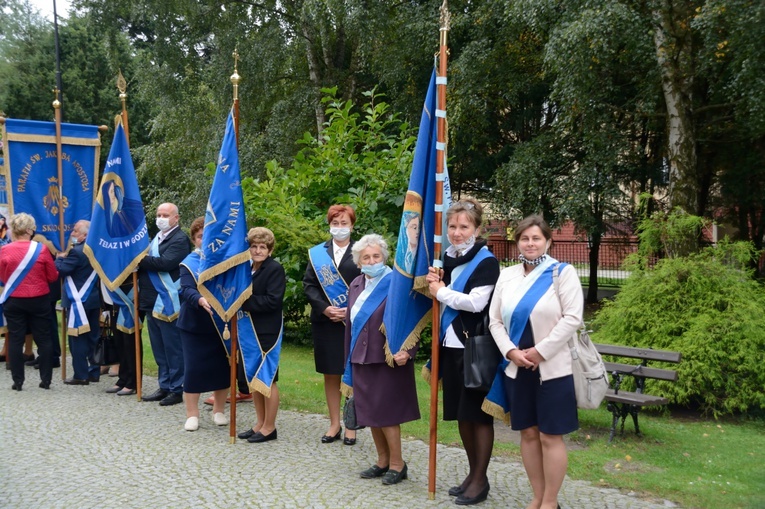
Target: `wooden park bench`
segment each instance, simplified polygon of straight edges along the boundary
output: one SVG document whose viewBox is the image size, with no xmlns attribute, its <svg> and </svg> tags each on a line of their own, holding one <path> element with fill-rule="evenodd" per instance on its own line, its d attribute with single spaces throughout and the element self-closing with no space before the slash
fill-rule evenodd
<svg viewBox="0 0 765 509">
<path fill-rule="evenodd" d="M 667 404 L 669 400 L 665 398 L 644 393 L 646 379 L 655 379 L 675 382 L 678 376 L 677 371 L 667 369 L 647 367 L 648 361 L 658 361 L 674 363 L 679 363 L 681 359 L 681 353 L 677 352 L 637 348 L 617 345 L 595 344 L 598 351 L 603 356 L 621 357 L 641 360 L 639 364 L 630 364 L 604 361 L 605 366 L 612 378 L 611 385 L 606 394 L 607 408 L 613 415 L 612 425 L 610 431 L 609 443 L 614 439 L 617 423 L 621 417 L 621 434 L 624 435 L 624 428 L 627 415 L 631 415 L 634 423 L 635 433 L 641 437 L 638 421 L 638 413 L 643 406 L 659 406 Z M 625 376 L 630 376 L 634 378 L 636 388 L 634 392 L 624 391 L 620 388 Z"/>
</svg>

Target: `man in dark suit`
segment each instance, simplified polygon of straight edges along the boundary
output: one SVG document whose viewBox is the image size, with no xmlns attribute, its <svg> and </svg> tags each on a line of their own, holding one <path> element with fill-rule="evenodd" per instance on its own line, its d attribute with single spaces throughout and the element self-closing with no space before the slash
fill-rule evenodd
<svg viewBox="0 0 765 509">
<path fill-rule="evenodd" d="M 159 390 L 141 399 L 145 401 L 159 401 L 161 406 L 174 405 L 182 402 L 184 367 L 182 344 L 176 324 L 180 306 L 178 298 L 179 280 L 179 264 L 189 253 L 191 249 L 190 238 L 179 228 L 179 214 L 177 206 L 171 203 L 163 203 L 157 208 L 156 223 L 160 231 L 151 243 L 148 255 L 139 263 L 139 311 L 145 314 L 153 353 L 158 366 Z"/>
<path fill-rule="evenodd" d="M 83 252 L 84 242 L 89 231 L 90 221 L 80 220 L 75 225 L 71 233 L 72 249 L 57 254 L 55 261 L 55 265 L 63 281 L 62 306 L 67 310 L 69 347 L 72 357 L 73 376 L 63 382 L 68 385 L 87 385 L 91 382 L 99 382 L 100 366 L 96 364 L 93 357 L 100 333 L 100 311 L 99 280 L 88 259 Z"/>
</svg>

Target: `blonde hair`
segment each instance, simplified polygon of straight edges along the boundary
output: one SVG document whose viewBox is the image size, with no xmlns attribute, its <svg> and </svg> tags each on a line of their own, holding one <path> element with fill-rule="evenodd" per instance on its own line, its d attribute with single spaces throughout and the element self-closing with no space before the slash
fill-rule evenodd
<svg viewBox="0 0 765 509">
<path fill-rule="evenodd" d="M 16 236 L 29 234 L 28 230 L 34 231 L 36 228 L 36 223 L 34 218 L 30 214 L 22 212 L 12 215 L 10 219 L 10 227 L 13 235 Z"/>
</svg>

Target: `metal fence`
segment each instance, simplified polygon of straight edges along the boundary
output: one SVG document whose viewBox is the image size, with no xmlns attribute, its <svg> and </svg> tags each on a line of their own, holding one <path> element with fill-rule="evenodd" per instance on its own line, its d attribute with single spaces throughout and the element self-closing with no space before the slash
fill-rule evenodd
<svg viewBox="0 0 765 509">
<path fill-rule="evenodd" d="M 623 264 L 628 255 L 638 251 L 638 242 L 625 239 L 606 238 L 602 240 L 598 257 L 598 286 L 621 286 L 631 273 L 623 268 Z M 590 247 L 587 242 L 580 241 L 561 240 L 555 241 L 550 250 L 550 255 L 562 262 L 572 264 L 576 269 L 583 284 L 587 284 L 590 274 Z M 499 261 L 501 266 L 508 266 L 518 263 L 518 249 L 515 242 L 496 236 L 490 236 L 488 244 L 490 249 Z M 655 263 L 655 258 L 650 263 Z"/>
</svg>

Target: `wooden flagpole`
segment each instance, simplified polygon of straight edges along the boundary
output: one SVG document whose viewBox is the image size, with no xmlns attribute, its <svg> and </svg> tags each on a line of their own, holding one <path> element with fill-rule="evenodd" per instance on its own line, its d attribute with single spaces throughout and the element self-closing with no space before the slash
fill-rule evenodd
<svg viewBox="0 0 765 509">
<path fill-rule="evenodd" d="M 137 270 L 132 272 L 133 296 L 135 360 L 136 392 L 137 401 L 141 401 L 142 397 L 142 375 L 143 371 L 142 360 L 142 342 L 141 335 L 142 329 L 139 314 L 139 294 Z M 117 86 L 122 107 L 121 114 L 121 118 L 126 139 L 129 150 L 130 142 L 129 134 L 128 113 L 126 106 L 127 95 L 126 91 L 127 85 L 126 81 L 120 70 L 117 79 Z"/>
<path fill-rule="evenodd" d="M 237 352 L 238 330 L 236 313 L 231 320 L 230 384 L 230 444 L 236 443 L 236 423 L 237 395 L 238 391 L 237 386 L 237 363 L 238 359 Z M 237 69 L 237 63 L 239 58 L 238 49 L 234 49 L 233 56 L 235 64 L 234 72 L 230 78 L 233 85 L 233 103 L 234 125 L 237 152 L 239 144 L 239 106 L 238 89 L 240 78 Z"/>
<path fill-rule="evenodd" d="M 60 95 L 60 91 L 57 86 L 53 91 L 55 97 L 52 105 L 55 112 L 55 132 L 58 186 L 59 230 L 60 251 L 65 251 L 64 238 L 63 176 L 62 159 L 62 143 L 61 128 L 62 118 Z M 62 308 L 61 333 L 61 374 L 62 380 L 66 380 L 66 361 L 67 341 L 68 333 L 66 323 L 67 323 L 66 310 Z"/>
<path fill-rule="evenodd" d="M 443 229 L 442 224 L 443 194 L 443 181 L 445 162 L 446 132 L 446 84 L 448 53 L 447 38 L 450 22 L 450 14 L 448 10 L 447 0 L 444 1 L 440 9 L 440 37 L 438 62 L 439 66 L 436 79 L 437 89 L 437 138 L 435 211 L 434 240 L 434 267 L 441 270 L 443 266 L 441 258 Z M 438 398 L 439 373 L 440 369 L 440 304 L 433 295 L 432 318 L 430 427 L 428 486 L 428 499 L 435 500 L 437 456 Z"/>
</svg>

